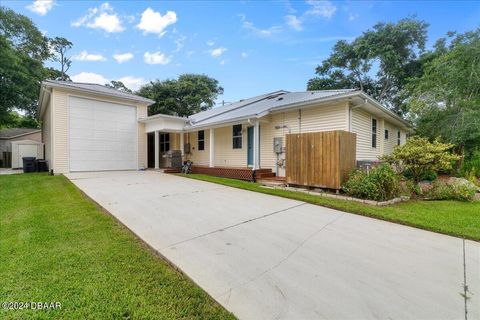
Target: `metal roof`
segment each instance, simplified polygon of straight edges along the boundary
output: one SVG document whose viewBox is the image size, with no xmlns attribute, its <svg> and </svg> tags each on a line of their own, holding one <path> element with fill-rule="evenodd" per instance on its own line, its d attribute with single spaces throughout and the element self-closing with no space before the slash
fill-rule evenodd
<svg viewBox="0 0 480 320">
<path fill-rule="evenodd" d="M 0 139 L 8 139 L 13 138 L 19 136 L 35 133 L 41 131 L 40 129 L 36 128 L 8 128 L 6 129 L 1 129 L 0 132 Z"/>
<path fill-rule="evenodd" d="M 58 87 L 77 90 L 90 93 L 99 94 L 103 94 L 108 96 L 143 102 L 148 104 L 152 104 L 156 101 L 130 93 L 107 87 L 99 84 L 89 83 L 72 82 L 68 81 L 50 80 L 44 80 L 41 85 L 53 87 Z"/>
<path fill-rule="evenodd" d="M 324 90 L 320 91 L 290 92 L 281 90 L 258 96 L 231 104 L 226 106 L 218 107 L 202 112 L 193 115 L 188 118 L 191 120 L 190 128 L 200 127 L 242 119 L 259 117 L 291 105 L 306 104 L 328 98 L 343 95 L 357 91 L 354 89 L 344 89 L 342 90 Z"/>
</svg>

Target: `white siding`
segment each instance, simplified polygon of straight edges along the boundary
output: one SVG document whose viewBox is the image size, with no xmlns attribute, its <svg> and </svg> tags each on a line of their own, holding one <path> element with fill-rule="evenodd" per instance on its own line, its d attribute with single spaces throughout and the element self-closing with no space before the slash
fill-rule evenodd
<svg viewBox="0 0 480 320">
<path fill-rule="evenodd" d="M 204 130 L 204 150 L 198 151 L 198 132 L 190 132 L 187 134 L 188 140 L 190 144 L 190 154 L 186 157 L 190 160 L 193 161 L 194 165 L 209 166 L 209 130 Z"/>
<path fill-rule="evenodd" d="M 214 165 L 221 167 L 247 167 L 247 125 L 242 125 L 242 149 L 233 149 L 233 127 L 229 126 L 220 128 L 216 128 L 214 132 L 214 142 L 215 149 Z"/>
<path fill-rule="evenodd" d="M 44 144 L 45 151 L 44 156 L 47 161 L 49 168 L 50 169 L 52 165 L 52 144 L 51 129 L 52 131 L 51 124 L 51 114 L 52 116 L 51 109 L 51 98 L 50 96 L 49 102 L 46 107 L 46 109 L 41 120 L 42 120 L 42 141 Z"/>
<path fill-rule="evenodd" d="M 356 157 L 356 161 L 363 160 L 369 160 L 373 161 L 377 160 L 380 152 L 379 147 L 379 137 L 381 136 L 379 133 L 379 122 L 377 118 L 377 148 L 372 148 L 372 130 L 371 125 L 372 119 L 372 115 L 363 110 L 359 109 L 353 109 L 352 112 L 352 132 L 357 134 Z"/>
<path fill-rule="evenodd" d="M 277 156 L 273 150 L 273 141 L 274 137 L 282 137 L 284 148 L 286 141 L 286 134 L 291 133 L 297 133 L 316 132 L 336 130 L 348 130 L 348 108 L 346 103 L 337 103 L 335 104 L 325 105 L 304 109 L 299 113 L 299 110 L 285 112 L 272 114 L 261 119 L 265 121 L 260 124 L 260 167 L 275 170 L 277 161 Z M 284 158 L 284 154 L 279 157 Z M 280 129 L 275 129 L 276 126 Z"/>
</svg>

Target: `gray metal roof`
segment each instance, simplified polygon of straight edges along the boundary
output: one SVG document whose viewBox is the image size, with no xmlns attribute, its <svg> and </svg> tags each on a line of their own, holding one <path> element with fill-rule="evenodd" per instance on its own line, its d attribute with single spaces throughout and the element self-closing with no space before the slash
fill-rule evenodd
<svg viewBox="0 0 480 320">
<path fill-rule="evenodd" d="M 142 102 L 149 104 L 153 104 L 155 101 L 137 95 L 107 87 L 99 84 L 89 83 L 72 82 L 68 81 L 50 80 L 44 80 L 41 84 L 47 86 L 60 87 L 69 89 L 73 89 L 90 93 L 103 94 L 108 96 L 120 98 Z"/>
<path fill-rule="evenodd" d="M 41 130 L 37 128 L 8 128 L 6 129 L 1 129 L 0 132 L 0 139 L 9 139 L 14 137 L 33 133 L 38 132 Z"/>
<path fill-rule="evenodd" d="M 260 116 L 273 111 L 287 107 L 290 105 L 305 104 L 319 100 L 350 93 L 356 91 L 355 89 L 345 89 L 341 90 L 327 90 L 317 91 L 295 92 L 289 92 L 281 90 L 258 96 L 237 102 L 226 106 L 218 107 L 202 112 L 193 115 L 188 118 L 191 120 L 190 128 L 212 125 L 219 123 Z"/>
</svg>

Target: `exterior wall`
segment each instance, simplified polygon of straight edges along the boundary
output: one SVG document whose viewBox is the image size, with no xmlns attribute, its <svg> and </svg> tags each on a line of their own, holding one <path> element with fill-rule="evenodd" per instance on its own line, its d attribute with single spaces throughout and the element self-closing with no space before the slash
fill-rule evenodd
<svg viewBox="0 0 480 320">
<path fill-rule="evenodd" d="M 242 149 L 233 149 L 233 130 L 232 126 L 228 126 L 214 129 L 214 148 L 215 152 L 214 157 L 214 166 L 219 167 L 231 167 L 244 168 L 248 166 L 247 161 L 247 132 L 248 124 L 242 124 Z M 187 135 L 190 135 L 191 153 L 187 158 L 193 161 L 195 165 L 208 166 L 209 164 L 209 157 L 210 131 L 205 129 L 205 150 L 201 151 L 198 151 L 198 132 L 191 132 Z"/>
<path fill-rule="evenodd" d="M 55 174 L 68 173 L 70 169 L 69 164 L 69 95 L 77 96 L 82 98 L 136 106 L 137 108 L 137 119 L 147 117 L 147 106 L 123 101 L 119 99 L 109 98 L 93 94 L 77 93 L 70 92 L 53 88 L 49 105 L 42 119 L 44 122 L 43 130 L 44 134 L 44 141 L 46 145 L 46 155 L 50 168 L 53 169 Z M 145 168 L 147 165 L 147 138 L 144 124 L 138 123 L 138 168 Z"/>
<path fill-rule="evenodd" d="M 233 149 L 233 130 L 232 126 L 225 127 L 219 128 L 214 129 L 215 144 L 214 142 L 215 150 L 214 165 L 221 167 L 242 167 L 244 168 L 248 166 L 247 159 L 247 151 L 248 147 L 247 136 L 247 124 L 242 124 L 242 149 Z"/>
<path fill-rule="evenodd" d="M 356 156 L 356 160 L 359 161 L 365 160 L 374 161 L 378 160 L 378 156 L 380 155 L 380 140 L 379 119 L 377 119 L 377 148 L 372 148 L 371 134 L 372 132 L 371 126 L 372 116 L 371 114 L 363 110 L 359 109 L 353 109 L 352 112 L 352 126 L 351 131 L 357 134 Z M 383 139 L 383 132 L 382 137 Z"/>
<path fill-rule="evenodd" d="M 145 123 L 138 123 L 138 145 L 137 149 L 138 155 L 138 169 L 148 168 L 148 164 L 147 151 L 148 153 L 147 144 L 147 134 L 145 130 Z M 147 106 L 137 105 L 137 119 L 139 119 L 147 117 Z"/>
<path fill-rule="evenodd" d="M 45 151 L 44 154 L 45 159 L 47 162 L 49 169 L 52 169 L 52 128 L 51 123 L 52 111 L 51 113 L 52 105 L 52 101 L 51 96 L 46 107 L 42 120 L 42 141 L 44 144 Z"/>
<path fill-rule="evenodd" d="M 285 149 L 286 139 L 286 134 L 293 133 L 298 133 L 315 132 L 337 130 L 348 130 L 348 107 L 346 103 L 335 103 L 337 104 L 322 105 L 315 107 L 304 109 L 300 112 L 297 110 L 273 114 L 262 118 L 263 121 L 260 125 L 260 168 L 271 168 L 275 173 L 277 161 L 281 163 L 285 157 L 285 153 L 278 156 L 273 151 L 273 139 L 276 137 L 282 137 L 283 146 Z M 284 176 L 284 170 L 280 167 L 278 173 L 280 176 Z"/>
<path fill-rule="evenodd" d="M 52 110 L 53 114 L 52 121 L 52 134 L 53 158 L 52 167 L 55 173 L 65 173 L 69 172 L 69 133 L 68 128 L 69 124 L 68 101 L 68 93 L 54 89 L 52 91 Z"/>
<path fill-rule="evenodd" d="M 357 133 L 357 160 L 363 160 L 374 161 L 378 160 L 378 157 L 392 152 L 397 143 L 397 133 L 400 129 L 401 137 L 401 144 L 404 144 L 406 140 L 406 131 L 379 117 L 371 115 L 371 114 L 363 110 L 354 109 L 352 112 L 352 132 Z M 377 148 L 371 148 L 371 122 L 372 118 L 377 119 Z M 388 139 L 385 139 L 385 129 L 389 131 L 389 135 Z"/>
<path fill-rule="evenodd" d="M 197 132 L 191 132 L 187 133 L 188 141 L 190 144 L 190 154 L 186 158 L 193 161 L 194 165 L 209 166 L 209 131 L 208 129 L 204 131 L 205 142 L 204 144 L 205 148 L 201 151 L 198 150 L 198 136 Z"/>
</svg>

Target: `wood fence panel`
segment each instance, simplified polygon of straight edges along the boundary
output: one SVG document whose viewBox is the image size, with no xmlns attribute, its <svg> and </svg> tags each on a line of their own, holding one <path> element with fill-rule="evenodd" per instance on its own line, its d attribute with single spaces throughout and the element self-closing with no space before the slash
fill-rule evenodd
<svg viewBox="0 0 480 320">
<path fill-rule="evenodd" d="M 356 134 L 344 131 L 335 131 L 295 134 L 286 134 L 286 180 L 288 184 L 326 188 L 333 189 L 340 189 L 342 185 L 348 176 L 349 172 L 355 167 L 356 157 Z"/>
</svg>

